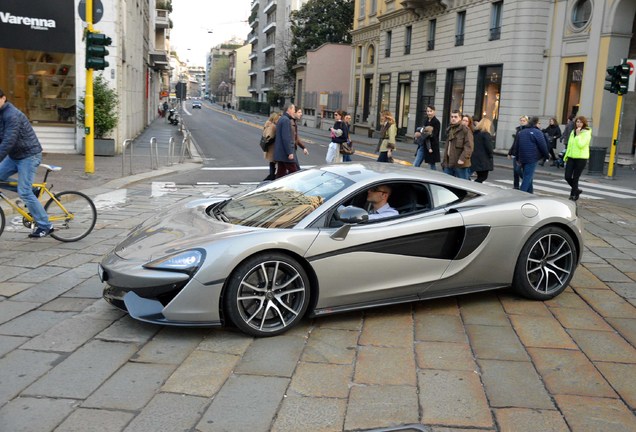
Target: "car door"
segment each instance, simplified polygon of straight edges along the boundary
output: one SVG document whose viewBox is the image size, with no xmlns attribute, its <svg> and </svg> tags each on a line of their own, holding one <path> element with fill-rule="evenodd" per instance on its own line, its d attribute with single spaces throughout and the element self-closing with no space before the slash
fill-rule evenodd
<svg viewBox="0 0 636 432">
<path fill-rule="evenodd" d="M 306 257 L 316 272 L 319 286 L 317 309 L 330 308 L 346 305 L 380 304 L 389 299 L 395 301 L 413 299 L 430 284 L 440 278 L 458 249 L 457 240 L 459 233 L 463 231 L 463 219 L 457 211 L 449 213 L 442 208 L 377 222 L 357 224 L 342 228 L 320 228 L 320 233 L 307 252 Z M 340 234 L 348 228 L 346 235 Z"/>
</svg>

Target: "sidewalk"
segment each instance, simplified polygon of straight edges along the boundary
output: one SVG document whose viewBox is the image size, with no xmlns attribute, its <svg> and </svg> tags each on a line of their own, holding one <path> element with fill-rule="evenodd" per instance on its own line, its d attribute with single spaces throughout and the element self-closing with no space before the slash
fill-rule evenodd
<svg viewBox="0 0 636 432">
<path fill-rule="evenodd" d="M 190 147 L 193 152 L 193 159 L 185 159 L 183 164 L 178 163 L 180 154 L 183 135 L 176 126 L 171 125 L 162 118 L 157 118 L 138 136 L 133 140 L 132 147 L 133 151 L 132 164 L 133 175 L 130 174 L 131 165 L 130 148 L 126 152 L 126 167 L 122 165 L 124 155 L 106 156 L 94 156 L 94 174 L 85 174 L 85 156 L 78 154 L 62 154 L 44 153 L 42 163 L 61 166 L 62 170 L 49 175 L 48 183 L 54 186 L 53 191 L 74 190 L 83 191 L 111 186 L 116 187 L 137 181 L 177 171 L 185 171 L 199 167 L 201 162 L 194 145 Z M 151 169 L 150 140 L 153 136 L 157 139 L 159 169 Z M 169 165 L 168 154 L 168 143 L 171 136 L 174 140 L 175 148 L 171 166 Z M 35 178 L 40 181 L 44 172 L 41 168 Z"/>
</svg>

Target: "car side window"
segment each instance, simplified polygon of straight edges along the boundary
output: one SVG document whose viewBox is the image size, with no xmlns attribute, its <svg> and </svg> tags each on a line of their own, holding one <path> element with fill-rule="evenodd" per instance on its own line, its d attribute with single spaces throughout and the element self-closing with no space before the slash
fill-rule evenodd
<svg viewBox="0 0 636 432">
<path fill-rule="evenodd" d="M 460 202 L 473 197 L 477 195 L 462 189 L 443 186 L 436 184 L 430 184 L 429 188 L 431 193 L 433 204 L 433 208 L 437 208 Z"/>
</svg>

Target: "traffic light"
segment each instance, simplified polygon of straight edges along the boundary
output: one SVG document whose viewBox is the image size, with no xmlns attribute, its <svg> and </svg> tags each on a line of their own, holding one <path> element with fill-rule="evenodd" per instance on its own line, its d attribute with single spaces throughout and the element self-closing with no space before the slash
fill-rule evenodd
<svg viewBox="0 0 636 432">
<path fill-rule="evenodd" d="M 86 37 L 86 54 L 85 69 L 103 70 L 110 65 L 105 59 L 109 52 L 106 47 L 112 44 L 112 39 L 101 33 L 97 33 L 88 31 Z"/>
<path fill-rule="evenodd" d="M 612 93 L 620 95 L 626 94 L 628 90 L 628 83 L 629 81 L 630 67 L 625 60 L 622 64 L 606 68 L 608 74 L 605 79 L 606 83 L 604 89 Z"/>
</svg>

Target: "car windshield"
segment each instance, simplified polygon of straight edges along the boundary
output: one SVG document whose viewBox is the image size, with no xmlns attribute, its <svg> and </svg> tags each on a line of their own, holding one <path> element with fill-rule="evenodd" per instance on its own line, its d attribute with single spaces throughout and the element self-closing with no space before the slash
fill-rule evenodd
<svg viewBox="0 0 636 432">
<path fill-rule="evenodd" d="M 265 186 L 259 188 L 250 193 L 229 201 L 220 210 L 225 221 L 237 225 L 267 228 L 292 228 L 300 221 L 331 197 L 353 184 L 351 180 L 326 171 L 316 170 L 308 170 L 284 177 Z"/>
</svg>

